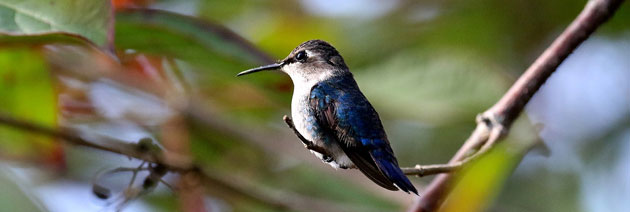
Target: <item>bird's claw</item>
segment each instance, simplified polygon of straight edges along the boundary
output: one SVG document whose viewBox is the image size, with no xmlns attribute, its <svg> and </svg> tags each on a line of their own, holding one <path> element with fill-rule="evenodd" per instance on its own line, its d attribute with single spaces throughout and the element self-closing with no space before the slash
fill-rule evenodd
<svg viewBox="0 0 630 212">
<path fill-rule="evenodd" d="M 308 149 L 321 154 L 325 157 L 329 158 L 331 159 L 328 159 L 332 161 L 332 157 L 330 157 L 326 150 L 323 148 L 314 144 L 313 142 L 306 139 L 297 129 L 294 125 L 294 124 L 291 118 L 284 114 L 283 119 L 288 126 L 288 127 L 292 129 L 293 131 L 302 142 L 305 146 Z"/>
</svg>

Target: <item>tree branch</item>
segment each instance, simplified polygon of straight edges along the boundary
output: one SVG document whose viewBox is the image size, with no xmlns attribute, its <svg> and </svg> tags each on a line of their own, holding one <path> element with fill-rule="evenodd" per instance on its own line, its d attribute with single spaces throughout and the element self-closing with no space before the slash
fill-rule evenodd
<svg viewBox="0 0 630 212">
<path fill-rule="evenodd" d="M 45 135 L 62 139 L 72 144 L 80 146 L 84 146 L 115 153 L 119 154 L 128 155 L 130 150 L 136 149 L 137 146 L 132 144 L 126 143 L 114 143 L 109 146 L 103 146 L 87 141 L 80 137 L 68 132 L 68 130 L 58 130 L 46 127 L 28 122 L 27 121 L 19 120 L 5 114 L 0 113 L 0 124 L 2 124 L 23 130 Z M 133 157 L 148 161 L 154 161 L 154 159 L 140 154 L 131 154 Z"/>
<path fill-rule="evenodd" d="M 521 76 L 501 99 L 492 107 L 478 116 L 477 121 L 477 127 L 447 165 L 418 166 L 404 169 L 407 174 L 423 175 L 450 172 L 459 168 L 468 162 L 484 154 L 490 149 L 502 138 L 529 101 L 550 76 L 567 57 L 603 23 L 612 16 L 624 0 L 591 0 L 577 17 L 565 30 L 538 58 Z M 451 182 L 451 175 L 445 174 L 439 174 L 426 189 L 423 196 L 419 198 L 409 210 L 418 212 L 433 211 L 439 208 L 446 197 L 448 186 Z M 469 158 L 468 153 L 480 149 Z"/>
<path fill-rule="evenodd" d="M 3 125 L 26 131 L 56 138 L 71 145 L 88 147 L 118 154 L 141 160 L 149 163 L 162 165 L 170 172 L 176 172 L 184 176 L 203 182 L 203 185 L 215 191 L 221 191 L 255 203 L 268 206 L 276 210 L 304 211 L 305 208 L 314 209 L 318 211 L 358 211 L 366 209 L 358 205 L 348 204 L 339 204 L 327 200 L 303 196 L 298 194 L 258 188 L 260 186 L 253 183 L 206 170 L 186 159 L 176 159 L 173 161 L 168 160 L 164 155 L 161 149 L 156 150 L 152 147 L 153 143 L 147 144 L 146 140 L 142 139 L 137 143 L 131 143 L 115 139 L 109 139 L 105 142 L 95 142 L 86 140 L 77 134 L 82 134 L 70 128 L 64 128 L 56 129 L 21 120 L 16 119 L 6 114 L 0 113 L 0 125 Z M 111 171 L 129 170 L 125 168 L 119 168 Z"/>
<path fill-rule="evenodd" d="M 151 148 L 147 146 L 145 142 L 131 143 L 114 139 L 109 140 L 103 144 L 89 141 L 77 135 L 78 133 L 71 129 L 67 128 L 56 129 L 16 119 L 6 114 L 0 113 L 0 125 L 4 125 L 21 130 L 57 138 L 71 145 L 88 147 L 118 154 L 134 158 L 151 163 L 163 165 L 168 171 L 175 172 L 182 174 L 191 174 L 197 176 L 203 181 L 208 184 L 219 186 L 223 189 L 228 190 L 237 195 L 256 203 L 267 205 L 280 210 L 287 210 L 300 211 L 301 209 L 292 203 L 277 198 L 269 197 L 251 188 L 242 188 L 221 178 L 216 174 L 211 174 L 195 164 L 187 163 L 182 163 L 182 161 L 191 161 L 189 160 L 178 160 L 170 161 L 165 158 L 162 151 L 155 151 Z"/>
</svg>

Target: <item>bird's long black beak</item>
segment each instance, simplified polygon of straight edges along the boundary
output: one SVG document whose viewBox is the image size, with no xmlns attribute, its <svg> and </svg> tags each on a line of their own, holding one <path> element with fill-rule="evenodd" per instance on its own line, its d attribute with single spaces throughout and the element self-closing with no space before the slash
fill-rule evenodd
<svg viewBox="0 0 630 212">
<path fill-rule="evenodd" d="M 239 76 L 240 76 L 257 72 L 261 71 L 272 70 L 276 70 L 281 68 L 284 64 L 284 62 L 279 62 L 281 63 L 277 63 L 263 66 L 251 69 L 246 70 L 241 72 L 236 75 Z"/>
</svg>

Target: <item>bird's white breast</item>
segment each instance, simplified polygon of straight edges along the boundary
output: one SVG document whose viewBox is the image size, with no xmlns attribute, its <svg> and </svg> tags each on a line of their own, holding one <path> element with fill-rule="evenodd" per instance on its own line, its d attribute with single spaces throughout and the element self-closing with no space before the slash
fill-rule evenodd
<svg viewBox="0 0 630 212">
<path fill-rule="evenodd" d="M 291 108 L 292 117 L 295 126 L 299 133 L 306 139 L 314 143 L 315 145 L 323 147 L 327 149 L 333 159 L 329 164 L 330 165 L 336 168 L 344 167 L 349 168 L 354 168 L 354 165 L 341 148 L 338 143 L 334 142 L 328 145 L 324 144 L 322 141 L 321 135 L 315 134 L 309 131 L 307 120 L 310 115 L 308 111 L 310 93 L 312 88 L 317 82 L 307 80 L 301 81 L 297 81 L 293 78 L 294 86 L 294 91 L 292 99 Z M 317 152 L 311 151 L 314 154 L 319 158 L 323 160 L 323 155 Z"/>
</svg>

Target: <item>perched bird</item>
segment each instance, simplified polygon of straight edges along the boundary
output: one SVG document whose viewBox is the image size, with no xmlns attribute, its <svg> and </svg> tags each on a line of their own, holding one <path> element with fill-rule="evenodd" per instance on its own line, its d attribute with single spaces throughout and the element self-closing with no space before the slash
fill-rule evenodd
<svg viewBox="0 0 630 212">
<path fill-rule="evenodd" d="M 327 42 L 320 40 L 310 40 L 299 45 L 284 59 L 274 64 L 259 67 L 240 72 L 237 76 L 268 70 L 279 70 L 289 75 L 294 84 L 294 90 L 291 107 L 293 121 L 295 130 L 311 143 L 306 145 L 312 145 L 311 151 L 325 162 L 336 168 L 357 168 L 366 176 L 377 184 L 389 190 L 400 190 L 417 194 L 417 190 L 399 168 L 398 163 L 391 148 L 378 114 L 362 93 L 339 52 Z"/>
</svg>

